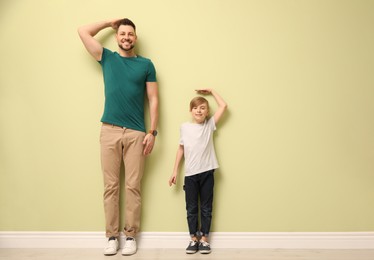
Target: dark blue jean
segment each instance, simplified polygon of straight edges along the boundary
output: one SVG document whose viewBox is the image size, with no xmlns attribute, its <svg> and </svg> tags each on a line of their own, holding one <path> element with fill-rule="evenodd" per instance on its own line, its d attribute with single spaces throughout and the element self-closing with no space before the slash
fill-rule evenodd
<svg viewBox="0 0 374 260">
<path fill-rule="evenodd" d="M 208 236 L 210 231 L 212 215 L 213 198 L 214 178 L 214 168 L 213 170 L 190 176 L 186 176 L 184 185 L 186 205 L 187 215 L 187 219 L 189 230 L 190 235 L 193 236 L 198 235 L 199 230 L 199 235 Z M 200 215 L 201 229 L 199 229 L 198 224 L 198 216 L 199 204 L 200 206 Z"/>
</svg>

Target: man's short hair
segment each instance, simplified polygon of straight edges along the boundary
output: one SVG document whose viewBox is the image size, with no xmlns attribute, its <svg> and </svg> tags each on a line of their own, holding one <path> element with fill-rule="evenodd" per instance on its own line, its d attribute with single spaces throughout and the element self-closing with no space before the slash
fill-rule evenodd
<svg viewBox="0 0 374 260">
<path fill-rule="evenodd" d="M 125 25 L 130 26 L 134 28 L 134 31 L 136 31 L 136 27 L 134 23 L 129 19 L 127 18 L 125 18 L 121 20 L 118 26 L 119 27 L 121 25 Z"/>
</svg>

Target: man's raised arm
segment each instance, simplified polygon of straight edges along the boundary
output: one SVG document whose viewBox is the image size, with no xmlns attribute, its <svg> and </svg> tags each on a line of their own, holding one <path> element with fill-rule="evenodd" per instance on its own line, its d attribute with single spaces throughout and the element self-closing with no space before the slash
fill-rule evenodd
<svg viewBox="0 0 374 260">
<path fill-rule="evenodd" d="M 94 37 L 98 32 L 106 28 L 111 27 L 114 29 L 118 29 L 118 22 L 122 19 L 118 19 L 114 20 L 111 20 L 99 22 L 82 26 L 78 28 L 78 33 L 84 45 L 87 50 L 95 59 L 95 60 L 100 61 L 102 56 L 103 48 L 103 47 L 100 42 L 96 39 Z"/>
</svg>

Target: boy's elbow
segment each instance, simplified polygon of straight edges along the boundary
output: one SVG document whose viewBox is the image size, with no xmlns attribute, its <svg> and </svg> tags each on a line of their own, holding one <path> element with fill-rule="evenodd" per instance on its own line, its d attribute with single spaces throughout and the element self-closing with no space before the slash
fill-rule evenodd
<svg viewBox="0 0 374 260">
<path fill-rule="evenodd" d="M 83 31 L 82 27 L 78 27 L 77 30 L 79 36 L 81 36 Z"/>
</svg>

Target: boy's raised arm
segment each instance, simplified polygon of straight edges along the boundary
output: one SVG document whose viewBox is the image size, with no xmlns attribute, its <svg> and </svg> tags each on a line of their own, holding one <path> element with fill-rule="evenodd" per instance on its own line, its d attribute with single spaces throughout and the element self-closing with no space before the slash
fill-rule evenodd
<svg viewBox="0 0 374 260">
<path fill-rule="evenodd" d="M 214 120 L 216 124 L 217 124 L 226 110 L 227 108 L 227 104 L 224 100 L 215 90 L 211 89 L 200 89 L 195 91 L 200 94 L 211 94 L 214 98 L 216 101 L 218 105 L 218 109 L 217 110 L 214 114 Z"/>
</svg>

